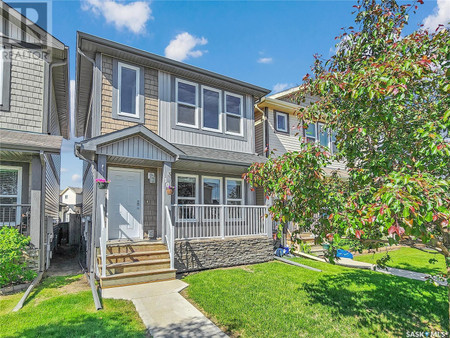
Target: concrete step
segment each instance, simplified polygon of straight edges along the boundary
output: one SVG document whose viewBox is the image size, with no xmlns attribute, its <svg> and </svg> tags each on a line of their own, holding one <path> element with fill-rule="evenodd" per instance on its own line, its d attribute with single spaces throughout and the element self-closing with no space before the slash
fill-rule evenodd
<svg viewBox="0 0 450 338">
<path fill-rule="evenodd" d="M 112 275 L 100 278 L 100 283 L 102 288 L 107 288 L 138 284 L 175 279 L 176 271 L 175 269 L 158 269 L 160 270 L 131 272 Z"/>
<path fill-rule="evenodd" d="M 121 242 L 113 243 L 107 243 L 107 254 L 129 253 L 134 252 L 152 251 L 156 251 L 167 250 L 166 245 L 160 242 L 141 241 L 143 242 L 127 242 L 119 243 Z"/>
<path fill-rule="evenodd" d="M 315 246 L 311 246 L 311 252 L 314 253 L 322 253 L 326 251 L 322 246 L 318 245 L 313 245 Z"/>
<path fill-rule="evenodd" d="M 147 260 L 158 259 L 167 259 L 170 257 L 167 249 L 165 250 L 143 251 L 108 254 L 107 253 L 106 259 L 106 263 L 109 264 L 119 263 L 132 262 Z M 99 264 L 101 263 L 101 255 L 97 256 Z"/>
<path fill-rule="evenodd" d="M 157 260 L 151 260 L 134 262 L 130 262 L 109 264 L 106 267 L 106 273 L 108 276 L 113 275 L 127 273 L 131 272 L 146 271 L 152 271 L 166 269 L 170 269 L 170 259 L 161 259 Z M 101 265 L 99 265 L 100 272 L 101 274 Z"/>
</svg>

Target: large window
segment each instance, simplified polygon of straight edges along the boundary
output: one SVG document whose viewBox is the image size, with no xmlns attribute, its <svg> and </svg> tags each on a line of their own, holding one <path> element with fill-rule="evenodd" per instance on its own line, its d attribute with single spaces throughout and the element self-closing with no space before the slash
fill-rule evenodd
<svg viewBox="0 0 450 338">
<path fill-rule="evenodd" d="M 327 147 L 329 148 L 330 136 L 328 131 L 324 126 L 324 125 L 320 123 L 318 124 L 319 138 L 319 142 L 322 146 Z"/>
<path fill-rule="evenodd" d="M 20 208 L 16 207 L 17 204 L 21 204 L 21 184 L 22 172 L 20 167 L 10 167 L 4 166 L 0 168 L 0 224 L 16 225 L 20 219 Z"/>
<path fill-rule="evenodd" d="M 177 125 L 184 125 L 192 127 L 198 127 L 197 108 L 197 85 L 193 83 L 178 79 L 176 81 L 176 90 L 177 112 Z"/>
<path fill-rule="evenodd" d="M 310 123 L 305 130 L 305 134 L 306 142 L 311 143 L 318 143 L 323 146 L 328 148 L 333 155 L 337 152 L 336 141 L 336 133 L 326 128 L 325 128 L 324 124 L 320 123 Z"/>
<path fill-rule="evenodd" d="M 202 86 L 202 96 L 203 122 L 202 128 L 207 130 L 220 131 L 221 129 L 221 91 L 208 87 Z"/>
<path fill-rule="evenodd" d="M 225 93 L 225 102 L 226 124 L 226 133 L 230 134 L 239 135 L 243 134 L 242 126 L 243 104 L 243 98 L 242 96 L 229 93 Z"/>
<path fill-rule="evenodd" d="M 275 127 L 277 131 L 288 133 L 288 114 L 280 112 L 276 112 L 275 115 Z"/>
<path fill-rule="evenodd" d="M 197 183 L 198 177 L 194 175 L 176 175 L 176 182 L 177 204 L 197 204 Z"/>
<path fill-rule="evenodd" d="M 119 91 L 118 108 L 118 114 L 123 116 L 139 118 L 139 94 L 140 90 L 139 86 L 140 82 L 140 69 L 137 67 L 118 62 L 118 87 Z"/>
<path fill-rule="evenodd" d="M 241 179 L 236 179 L 226 178 L 226 204 L 231 205 L 243 205 L 244 200 L 243 191 L 243 180 Z"/>
<path fill-rule="evenodd" d="M 203 204 L 207 204 L 218 205 L 222 203 L 222 188 L 221 190 L 222 183 L 222 179 L 217 177 L 210 177 L 204 176 L 203 179 Z"/>
</svg>

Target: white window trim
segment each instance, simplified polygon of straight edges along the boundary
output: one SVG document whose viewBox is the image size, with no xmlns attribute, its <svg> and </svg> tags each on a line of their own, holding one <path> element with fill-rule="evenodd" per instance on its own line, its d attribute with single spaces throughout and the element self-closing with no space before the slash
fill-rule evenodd
<svg viewBox="0 0 450 338">
<path fill-rule="evenodd" d="M 11 198 L 16 198 L 16 204 L 21 206 L 22 202 L 21 198 L 22 192 L 22 167 L 14 166 L 10 166 L 0 165 L 0 169 L 13 170 L 17 170 L 18 172 L 17 185 L 17 195 L 0 195 L 0 197 Z M 16 208 L 16 224 L 18 219 L 20 221 L 21 214 L 21 208 Z"/>
<path fill-rule="evenodd" d="M 228 92 L 225 91 L 224 96 L 225 119 L 225 133 L 230 135 L 243 136 L 243 101 L 244 97 L 241 95 L 235 94 Z M 226 95 L 227 97 L 227 95 L 240 98 L 241 102 L 240 106 L 240 110 L 241 114 L 239 115 L 235 115 L 237 114 L 227 112 Z M 227 130 L 227 128 L 226 117 L 230 115 L 235 117 L 240 116 L 240 133 L 231 132 Z"/>
<path fill-rule="evenodd" d="M 314 138 L 314 143 L 317 143 L 318 141 L 318 123 L 314 122 L 313 125 L 314 123 L 315 131 L 315 137 L 309 136 L 306 134 L 307 130 L 306 128 L 304 132 L 305 140 L 307 143 L 307 138 Z M 308 128 L 310 124 L 311 124 L 313 123 L 309 123 L 308 126 Z"/>
<path fill-rule="evenodd" d="M 202 191 L 202 204 L 205 204 L 204 197 L 204 180 L 207 179 L 217 179 L 220 181 L 219 188 L 220 186 L 219 199 L 219 204 L 220 206 L 223 202 L 223 181 L 222 177 L 210 176 L 202 176 L 202 183 L 201 187 Z M 213 205 L 215 204 L 210 204 Z"/>
<path fill-rule="evenodd" d="M 178 204 L 178 200 L 180 199 L 189 200 L 193 200 L 196 202 L 193 204 L 198 204 L 198 199 L 199 195 L 198 193 L 199 189 L 198 184 L 199 178 L 198 180 L 198 175 L 187 174 L 177 173 L 175 176 L 176 188 L 175 186 L 176 194 L 176 204 Z M 195 190 L 195 197 L 180 197 L 179 199 L 178 192 L 178 183 L 179 177 L 188 177 L 195 178 L 195 185 L 196 183 Z"/>
<path fill-rule="evenodd" d="M 288 132 L 288 114 L 283 112 L 278 112 L 277 110 L 275 118 L 275 129 L 278 131 L 284 132 Z M 284 116 L 285 118 L 285 129 L 279 129 L 278 126 L 278 116 Z"/>
<path fill-rule="evenodd" d="M 118 95 L 117 102 L 118 106 L 117 107 L 117 111 L 119 116 L 123 116 L 130 117 L 138 119 L 140 118 L 140 114 L 139 99 L 141 89 L 140 86 L 140 68 L 132 65 L 127 64 L 122 62 L 118 62 L 118 82 L 117 89 Z M 123 112 L 121 112 L 121 93 L 120 95 L 121 87 L 121 80 L 122 82 L 121 76 L 122 74 L 121 69 L 123 68 L 128 68 L 136 71 L 136 96 L 135 100 L 136 100 L 135 106 L 136 112 L 135 114 L 131 114 Z"/>
<path fill-rule="evenodd" d="M 245 205 L 245 192 L 244 181 L 243 179 L 235 178 L 225 178 L 225 204 L 228 205 L 228 201 L 241 201 L 241 205 Z M 242 189 L 241 188 L 242 194 L 241 199 L 228 198 L 227 185 L 228 181 L 240 181 Z"/>
<path fill-rule="evenodd" d="M 222 100 L 222 91 L 218 89 L 211 87 L 202 85 L 201 88 L 201 128 L 204 130 L 216 132 L 222 132 L 222 126 L 223 114 L 222 105 L 223 107 Z M 204 89 L 205 89 L 216 92 L 219 94 L 219 114 L 218 118 L 219 124 L 218 129 L 211 128 L 207 127 L 204 126 L 204 95 L 203 93 Z"/>
<path fill-rule="evenodd" d="M 176 78 L 175 85 L 175 91 L 176 113 L 176 125 L 181 126 L 192 128 L 198 128 L 198 95 L 198 89 L 199 85 L 196 83 Z M 195 88 L 195 105 L 181 101 L 178 100 L 178 83 L 183 83 L 194 86 Z M 195 109 L 195 125 L 179 122 L 178 115 L 178 107 L 179 103 L 180 104 L 187 106 L 192 107 Z"/>
</svg>

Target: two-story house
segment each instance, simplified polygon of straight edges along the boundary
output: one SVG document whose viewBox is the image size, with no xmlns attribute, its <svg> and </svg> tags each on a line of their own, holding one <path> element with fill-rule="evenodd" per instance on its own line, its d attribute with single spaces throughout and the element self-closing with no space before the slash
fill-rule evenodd
<svg viewBox="0 0 450 338">
<path fill-rule="evenodd" d="M 100 276 L 103 287 L 174 278 L 176 272 L 266 261 L 272 256 L 271 225 L 264 216 L 267 207 L 256 204 L 256 193 L 242 180 L 242 175 L 253 162 L 265 160 L 255 151 L 254 103 L 269 92 L 269 90 L 209 71 L 84 33 L 78 33 L 77 40 L 76 81 L 76 135 L 85 139 L 75 145 L 75 155 L 84 160 L 83 175 L 83 210 L 89 247 L 90 271 Z M 105 184 L 98 180 L 110 181 L 106 190 Z"/>
<path fill-rule="evenodd" d="M 81 214 L 82 200 L 83 196 L 82 195 L 82 189 L 77 187 L 67 187 L 61 191 L 60 196 L 60 213 L 59 217 L 61 222 L 69 222 L 71 214 Z"/>
<path fill-rule="evenodd" d="M 60 181 L 60 157 L 62 138 L 69 138 L 69 98 L 68 47 L 5 3 L 0 1 L 0 31 L 1 35 L 0 56 L 0 226 L 15 226 L 24 234 L 31 237 L 31 243 L 39 254 L 39 270 L 43 271 L 49 264 L 49 252 L 53 223 L 58 221 Z"/>
</svg>

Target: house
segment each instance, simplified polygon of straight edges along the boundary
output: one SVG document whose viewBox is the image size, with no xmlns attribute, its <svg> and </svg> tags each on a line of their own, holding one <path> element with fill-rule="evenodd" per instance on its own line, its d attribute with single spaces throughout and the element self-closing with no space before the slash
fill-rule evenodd
<svg viewBox="0 0 450 338">
<path fill-rule="evenodd" d="M 31 243 L 34 248 L 39 271 L 43 271 L 49 266 L 50 250 L 50 243 L 52 239 L 53 225 L 58 219 L 60 180 L 61 146 L 63 138 L 69 139 L 69 84 L 68 47 L 5 3 L 0 2 L 0 29 L 1 33 L 0 74 L 0 226 L 13 226 L 18 228 L 22 233 L 31 237 Z"/>
<path fill-rule="evenodd" d="M 102 287 L 139 283 L 174 278 L 176 272 L 180 272 L 266 261 L 272 258 L 272 227 L 265 215 L 266 207 L 243 179 L 242 175 L 253 162 L 265 160 L 255 152 L 254 102 L 270 92 L 269 90 L 209 71 L 84 33 L 78 32 L 77 39 L 76 81 L 76 135 L 85 139 L 75 145 L 75 155 L 84 160 L 82 213 L 88 245 L 88 263 L 91 274 L 100 277 Z"/>
<path fill-rule="evenodd" d="M 328 148 L 332 154 L 336 151 L 336 143 L 335 134 L 329 130 L 325 129 L 320 121 L 308 124 L 307 129 L 299 128 L 300 121 L 296 114 L 301 107 L 305 107 L 314 102 L 315 97 L 307 97 L 303 103 L 299 105 L 294 97 L 299 87 L 295 87 L 264 97 L 255 104 L 255 148 L 258 155 L 263 156 L 279 156 L 289 151 L 295 151 L 300 149 L 301 141 L 318 143 Z M 345 163 L 335 161 L 329 166 L 324 169 L 326 173 L 337 171 L 340 176 L 347 177 L 347 175 Z"/>
<path fill-rule="evenodd" d="M 61 222 L 69 222 L 70 216 L 72 214 L 81 214 L 82 196 L 82 189 L 75 187 L 68 187 L 61 191 L 60 196 L 60 213 L 59 217 Z"/>
</svg>

